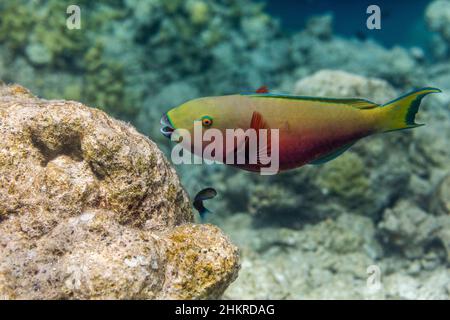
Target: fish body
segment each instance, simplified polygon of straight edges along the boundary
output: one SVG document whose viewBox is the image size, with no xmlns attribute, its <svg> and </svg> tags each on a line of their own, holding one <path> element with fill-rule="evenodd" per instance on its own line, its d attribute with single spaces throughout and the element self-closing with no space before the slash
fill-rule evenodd
<svg viewBox="0 0 450 320">
<path fill-rule="evenodd" d="M 384 105 L 379 105 L 364 99 L 342 99 L 296 96 L 273 94 L 267 92 L 200 98 L 189 101 L 169 111 L 165 116 L 172 128 L 182 128 L 188 130 L 193 134 L 193 124 L 195 120 L 209 119 L 210 125 L 203 129 L 214 128 L 221 130 L 224 134 L 226 129 L 278 129 L 279 137 L 278 143 L 279 149 L 279 167 L 280 171 L 299 167 L 308 163 L 319 164 L 330 160 L 343 152 L 354 143 L 362 138 L 373 134 L 417 127 L 414 119 L 422 98 L 430 93 L 441 92 L 435 88 L 424 88 L 401 97 Z M 258 171 L 263 164 L 233 164 L 245 170 Z M 225 155 L 234 151 L 225 145 L 224 150 Z"/>
<path fill-rule="evenodd" d="M 211 212 L 204 206 L 203 202 L 206 200 L 212 199 L 213 198 L 217 195 L 217 191 L 213 188 L 209 187 L 202 190 L 197 193 L 195 197 L 193 202 L 193 206 L 199 213 L 201 220 L 204 221 L 206 215 Z"/>
</svg>

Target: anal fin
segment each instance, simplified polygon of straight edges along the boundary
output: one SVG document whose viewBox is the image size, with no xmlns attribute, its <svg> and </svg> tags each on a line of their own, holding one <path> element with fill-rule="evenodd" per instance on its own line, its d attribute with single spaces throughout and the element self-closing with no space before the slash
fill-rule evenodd
<svg viewBox="0 0 450 320">
<path fill-rule="evenodd" d="M 350 142 L 352 143 L 347 144 L 340 148 L 331 152 L 331 153 L 326 154 L 323 156 L 317 159 L 310 162 L 309 163 L 309 164 L 316 165 L 320 165 L 328 162 L 336 158 L 342 154 L 350 148 L 355 142 Z"/>
</svg>

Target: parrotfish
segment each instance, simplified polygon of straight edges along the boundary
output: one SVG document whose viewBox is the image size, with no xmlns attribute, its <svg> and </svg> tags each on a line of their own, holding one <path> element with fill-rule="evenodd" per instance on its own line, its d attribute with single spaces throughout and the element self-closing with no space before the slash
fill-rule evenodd
<svg viewBox="0 0 450 320">
<path fill-rule="evenodd" d="M 286 95 L 269 93 L 263 86 L 254 93 L 249 93 L 221 96 L 197 98 L 184 103 L 164 114 L 161 120 L 162 127 L 161 131 L 166 137 L 170 137 L 173 131 L 180 128 L 194 134 L 194 121 L 201 121 L 204 130 L 212 128 L 218 129 L 224 133 L 228 129 L 265 129 L 269 130 L 278 129 L 279 137 L 279 171 L 292 169 L 308 164 L 320 164 L 330 161 L 344 152 L 360 139 L 374 134 L 419 127 L 415 121 L 415 117 L 422 99 L 428 94 L 442 92 L 436 88 L 427 87 L 411 92 L 385 104 L 380 105 L 365 99 L 353 98 L 332 98 Z M 233 164 L 234 166 L 251 171 L 259 171 L 264 165 L 259 162 L 255 164 Z M 224 147 L 224 154 L 237 151 Z M 193 145 L 185 147 L 195 153 Z M 269 147 L 271 142 L 268 138 Z"/>
<path fill-rule="evenodd" d="M 203 202 L 205 200 L 211 199 L 215 197 L 217 194 L 216 190 L 213 188 L 206 188 L 197 193 L 197 194 L 194 199 L 193 204 L 194 208 L 199 212 L 200 216 L 200 217 L 203 221 L 206 215 L 206 214 L 211 213 L 208 209 L 204 207 Z"/>
</svg>

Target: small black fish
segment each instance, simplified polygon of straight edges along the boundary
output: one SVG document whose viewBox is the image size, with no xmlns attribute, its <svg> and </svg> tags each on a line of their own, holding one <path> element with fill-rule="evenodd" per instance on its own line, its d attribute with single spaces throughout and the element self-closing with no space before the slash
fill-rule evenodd
<svg viewBox="0 0 450 320">
<path fill-rule="evenodd" d="M 199 212 L 200 216 L 201 219 L 204 220 L 206 214 L 211 212 L 206 208 L 204 207 L 203 202 L 205 200 L 211 199 L 215 197 L 217 195 L 217 191 L 213 188 L 206 188 L 197 193 L 197 194 L 194 199 L 193 204 L 194 208 Z"/>
</svg>

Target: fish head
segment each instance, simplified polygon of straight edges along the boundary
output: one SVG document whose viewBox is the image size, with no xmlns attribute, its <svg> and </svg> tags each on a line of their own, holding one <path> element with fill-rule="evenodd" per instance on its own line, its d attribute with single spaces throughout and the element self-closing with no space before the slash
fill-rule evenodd
<svg viewBox="0 0 450 320">
<path fill-rule="evenodd" d="M 160 121 L 161 127 L 160 132 L 166 137 L 170 139 L 175 129 L 170 120 L 169 119 L 168 113 L 164 113 L 161 118 Z"/>
<path fill-rule="evenodd" d="M 224 134 L 227 128 L 235 128 L 239 116 L 233 112 L 233 99 L 230 99 L 231 96 L 225 96 L 221 97 L 209 97 L 194 99 L 184 103 L 170 110 L 161 117 L 161 133 L 166 137 L 171 138 L 173 132 L 177 129 L 183 129 L 188 131 L 193 137 L 195 124 L 202 126 L 203 131 L 212 128 L 221 130 Z"/>
<path fill-rule="evenodd" d="M 235 147 L 233 143 L 227 143 L 227 137 L 228 129 L 246 129 L 250 126 L 251 115 L 248 111 L 244 102 L 238 95 L 228 95 L 230 96 L 209 97 L 194 99 L 180 105 L 168 111 L 162 118 L 163 127 L 161 131 L 165 136 L 178 143 L 185 149 L 198 156 L 212 160 L 218 160 L 223 161 L 224 157 L 234 151 Z M 204 153 L 206 148 L 215 150 L 214 155 L 215 159 L 211 158 L 210 153 Z"/>
</svg>

